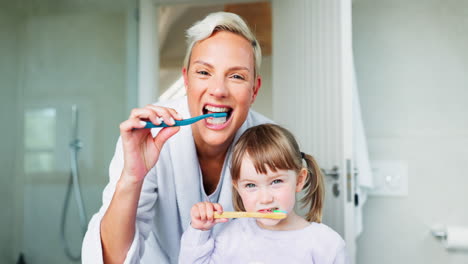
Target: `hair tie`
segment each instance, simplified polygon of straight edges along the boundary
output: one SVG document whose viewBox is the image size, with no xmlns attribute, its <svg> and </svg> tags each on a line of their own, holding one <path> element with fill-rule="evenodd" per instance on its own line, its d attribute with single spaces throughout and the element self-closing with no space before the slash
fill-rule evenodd
<svg viewBox="0 0 468 264">
<path fill-rule="evenodd" d="M 304 159 L 305 159 L 305 154 L 303 152 L 299 152 L 301 153 L 301 158 Z"/>
</svg>

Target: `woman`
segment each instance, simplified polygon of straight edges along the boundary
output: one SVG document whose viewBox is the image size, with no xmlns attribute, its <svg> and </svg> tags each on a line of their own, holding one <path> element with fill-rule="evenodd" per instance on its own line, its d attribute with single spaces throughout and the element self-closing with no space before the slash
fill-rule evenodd
<svg viewBox="0 0 468 264">
<path fill-rule="evenodd" d="M 129 118 L 120 125 L 120 135 L 115 154 L 110 166 L 110 181 L 103 193 L 103 206 L 91 220 L 83 244 L 83 263 L 176 263 L 180 246 L 180 237 L 189 224 L 191 205 L 201 201 L 210 201 L 223 204 L 226 210 L 232 209 L 230 172 L 228 166 L 231 146 L 248 127 L 271 121 L 250 110 L 261 85 L 261 78 L 258 74 L 261 58 L 261 50 L 254 36 L 243 20 L 235 14 L 221 12 L 208 15 L 205 19 L 197 23 L 187 31 L 189 45 L 182 71 L 187 97 L 160 105 L 150 105 L 132 111 Z M 227 117 L 206 119 L 185 127 L 172 127 L 160 129 L 134 129 L 144 127 L 144 119 L 159 125 L 161 117 L 166 124 L 174 124 L 174 119 L 178 120 L 211 112 L 228 112 Z"/>
</svg>

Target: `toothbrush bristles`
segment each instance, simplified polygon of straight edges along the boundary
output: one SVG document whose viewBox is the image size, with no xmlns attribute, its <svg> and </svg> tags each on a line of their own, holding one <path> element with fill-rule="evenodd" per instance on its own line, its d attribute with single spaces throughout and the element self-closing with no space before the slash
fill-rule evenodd
<svg viewBox="0 0 468 264">
<path fill-rule="evenodd" d="M 281 210 L 273 210 L 273 213 L 282 213 L 287 214 L 287 211 Z"/>
</svg>

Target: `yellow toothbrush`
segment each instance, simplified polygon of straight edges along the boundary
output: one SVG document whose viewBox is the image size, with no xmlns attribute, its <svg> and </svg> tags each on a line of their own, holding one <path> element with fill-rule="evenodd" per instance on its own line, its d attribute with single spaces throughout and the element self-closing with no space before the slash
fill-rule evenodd
<svg viewBox="0 0 468 264">
<path fill-rule="evenodd" d="M 279 210 L 275 210 L 271 213 L 267 213 L 249 212 L 224 212 L 221 214 L 214 212 L 214 218 L 244 218 L 248 217 L 257 218 L 281 219 L 283 219 L 287 217 L 287 213 L 285 211 Z"/>
</svg>

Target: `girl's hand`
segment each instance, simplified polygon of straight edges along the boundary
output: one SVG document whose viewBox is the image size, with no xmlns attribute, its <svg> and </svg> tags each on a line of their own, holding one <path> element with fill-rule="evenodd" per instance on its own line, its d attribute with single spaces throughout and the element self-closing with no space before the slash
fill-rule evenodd
<svg viewBox="0 0 468 264">
<path fill-rule="evenodd" d="M 211 229 L 215 224 L 220 223 L 226 222 L 229 220 L 226 218 L 222 218 L 214 219 L 214 213 L 215 211 L 221 214 L 223 212 L 223 208 L 220 204 L 207 202 L 199 202 L 192 207 L 191 212 L 191 225 L 193 228 L 206 231 Z"/>
<path fill-rule="evenodd" d="M 142 128 L 146 125 L 144 121 L 150 121 L 158 126 L 161 122 L 160 117 L 166 124 L 171 125 L 175 124 L 174 119 L 179 120 L 183 118 L 173 109 L 152 105 L 148 105 L 143 108 L 133 109 L 128 119 L 120 124 L 120 131 L 124 154 L 124 167 L 122 173 L 121 180 L 132 183 L 137 183 L 142 182 L 145 176 L 148 172 L 156 163 L 159 157 L 160 152 L 164 144 L 168 139 L 179 131 L 180 127 L 172 127 L 162 128 L 154 139 L 151 133 L 151 129 L 134 129 L 137 128 Z"/>
</svg>

